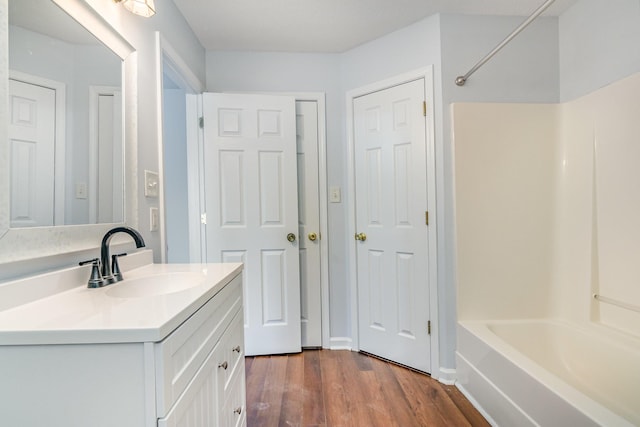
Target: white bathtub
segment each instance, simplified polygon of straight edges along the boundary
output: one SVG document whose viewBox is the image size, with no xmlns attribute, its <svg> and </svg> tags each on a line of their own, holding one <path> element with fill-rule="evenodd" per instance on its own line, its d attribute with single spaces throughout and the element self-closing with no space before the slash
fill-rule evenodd
<svg viewBox="0 0 640 427">
<path fill-rule="evenodd" d="M 609 427 L 640 426 L 640 339 L 636 339 L 596 325 L 586 328 L 559 321 L 547 320 L 510 320 L 506 321 L 467 321 L 458 323 L 457 385 L 481 410 L 493 425 L 508 427 L 517 426 L 560 426 L 564 427 L 603 426 Z"/>
</svg>

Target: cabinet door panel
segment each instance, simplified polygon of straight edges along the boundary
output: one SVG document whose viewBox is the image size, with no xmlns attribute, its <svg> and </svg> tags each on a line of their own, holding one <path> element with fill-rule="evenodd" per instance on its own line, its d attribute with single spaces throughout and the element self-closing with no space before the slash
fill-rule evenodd
<svg viewBox="0 0 640 427">
<path fill-rule="evenodd" d="M 195 376 L 193 380 L 165 417 L 158 420 L 158 427 L 213 427 L 220 426 L 218 418 L 221 398 L 218 394 L 219 371 L 218 362 L 222 355 L 222 348 L 219 344 L 209 355 L 205 362 Z"/>
</svg>

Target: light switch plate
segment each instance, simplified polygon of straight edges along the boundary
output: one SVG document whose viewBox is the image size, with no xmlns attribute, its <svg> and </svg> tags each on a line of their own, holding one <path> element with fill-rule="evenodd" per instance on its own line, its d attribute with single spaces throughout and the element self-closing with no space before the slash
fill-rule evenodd
<svg viewBox="0 0 640 427">
<path fill-rule="evenodd" d="M 144 193 L 146 197 L 155 198 L 159 197 L 159 177 L 158 173 L 146 170 L 145 171 Z"/>
<path fill-rule="evenodd" d="M 75 195 L 76 199 L 87 199 L 87 184 L 84 182 L 77 182 L 76 185 L 76 193 Z"/>
<path fill-rule="evenodd" d="M 341 188 L 336 186 L 332 186 L 334 187 L 330 187 L 329 196 L 329 201 L 332 203 L 340 203 L 341 201 Z"/>
</svg>

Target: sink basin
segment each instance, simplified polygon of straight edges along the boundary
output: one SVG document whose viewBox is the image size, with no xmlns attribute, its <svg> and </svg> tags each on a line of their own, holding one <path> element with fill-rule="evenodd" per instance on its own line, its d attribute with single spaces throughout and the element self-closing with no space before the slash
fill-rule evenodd
<svg viewBox="0 0 640 427">
<path fill-rule="evenodd" d="M 124 280 L 116 284 L 110 286 L 106 294 L 113 297 L 128 298 L 136 298 L 149 296 L 169 294 L 182 291 L 202 284 L 204 277 L 202 274 L 190 272 L 176 272 L 172 273 L 165 273 Z"/>
</svg>

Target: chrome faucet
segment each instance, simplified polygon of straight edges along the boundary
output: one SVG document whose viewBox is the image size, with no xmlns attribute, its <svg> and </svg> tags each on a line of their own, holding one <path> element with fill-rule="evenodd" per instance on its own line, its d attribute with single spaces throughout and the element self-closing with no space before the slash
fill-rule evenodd
<svg viewBox="0 0 640 427">
<path fill-rule="evenodd" d="M 122 280 L 122 275 L 119 270 L 119 268 L 116 268 L 116 275 L 113 274 L 112 269 L 112 265 L 110 261 L 109 244 L 112 237 L 116 234 L 122 232 L 130 235 L 133 239 L 137 248 L 145 247 L 145 243 L 140 233 L 133 228 L 121 226 L 122 227 L 116 227 L 106 232 L 102 240 L 101 247 L 101 274 L 103 279 L 104 285 L 107 285 Z M 114 263 L 117 266 L 115 259 L 119 254 L 114 257 Z"/>
</svg>

